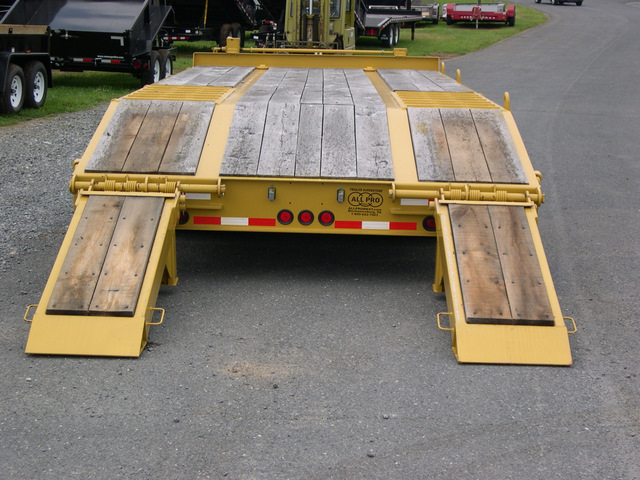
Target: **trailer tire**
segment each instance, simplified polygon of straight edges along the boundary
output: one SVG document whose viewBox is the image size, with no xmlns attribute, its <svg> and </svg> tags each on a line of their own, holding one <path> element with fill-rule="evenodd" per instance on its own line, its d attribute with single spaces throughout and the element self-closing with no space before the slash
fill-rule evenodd
<svg viewBox="0 0 640 480">
<path fill-rule="evenodd" d="M 233 23 L 232 25 L 231 23 L 231 36 L 235 38 L 239 38 L 240 40 L 240 47 L 243 48 L 244 46 L 244 29 L 241 24 L 237 23 Z"/>
<path fill-rule="evenodd" d="M 223 24 L 221 28 L 219 33 L 218 44 L 221 47 L 226 47 L 227 41 L 227 37 L 230 36 L 231 29 L 231 25 L 229 24 Z"/>
<path fill-rule="evenodd" d="M 515 24 L 515 13 L 513 16 L 508 18 L 508 26 L 509 26 L 513 27 Z"/>
<path fill-rule="evenodd" d="M 46 69 L 42 62 L 38 61 L 33 61 L 26 64 L 24 71 L 26 90 L 24 105 L 27 108 L 39 109 L 44 105 L 47 95 L 48 78 Z"/>
<path fill-rule="evenodd" d="M 161 66 L 161 79 L 171 76 L 173 73 L 173 58 L 169 49 L 163 49 L 159 51 Z"/>
<path fill-rule="evenodd" d="M 393 32 L 392 25 L 390 25 L 384 29 L 382 33 L 385 33 L 387 37 L 386 39 L 382 40 L 382 43 L 383 47 L 389 48 L 393 46 Z"/>
<path fill-rule="evenodd" d="M 398 44 L 400 35 L 400 25 L 396 24 L 393 24 L 392 26 L 393 42 L 392 46 L 396 46 Z"/>
<path fill-rule="evenodd" d="M 446 24 L 448 25 L 452 25 L 456 22 L 449 16 L 447 16 L 446 19 Z"/>
<path fill-rule="evenodd" d="M 0 98 L 0 113 L 7 113 L 11 114 L 20 112 L 23 106 L 25 98 L 25 78 L 24 73 L 21 67 L 14 64 L 10 64 L 7 73 L 5 88 Z"/>
<path fill-rule="evenodd" d="M 159 52 L 153 49 L 150 53 L 148 67 L 146 71 L 144 71 L 141 77 L 141 85 L 144 86 L 149 84 L 153 84 L 161 79 L 162 66 Z"/>
<path fill-rule="evenodd" d="M 535 3 L 541 3 L 541 0 L 535 0 Z"/>
</svg>

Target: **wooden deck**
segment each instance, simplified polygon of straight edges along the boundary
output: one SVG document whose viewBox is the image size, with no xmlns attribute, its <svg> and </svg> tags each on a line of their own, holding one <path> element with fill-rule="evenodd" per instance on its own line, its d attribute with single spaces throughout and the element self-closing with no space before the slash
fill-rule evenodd
<svg viewBox="0 0 640 480">
<path fill-rule="evenodd" d="M 246 93 L 237 103 L 222 164 L 220 174 L 230 176 L 273 176 L 389 180 L 394 178 L 385 105 L 364 72 L 358 69 L 298 69 L 270 68 Z"/>
<path fill-rule="evenodd" d="M 553 315 L 532 236 L 525 216 L 524 207 L 513 206 L 449 204 L 449 212 L 464 306 L 467 323 L 552 326 L 554 322 Z"/>
<path fill-rule="evenodd" d="M 176 174 L 191 175 L 195 174 L 214 109 L 215 103 L 211 102 L 148 100 L 130 100 L 122 99 L 118 106 L 86 167 L 86 172 L 141 173 Z"/>
<path fill-rule="evenodd" d="M 256 69 L 253 67 L 234 67 L 214 66 L 210 67 L 196 66 L 157 82 L 158 85 L 177 85 L 200 86 L 235 87 L 239 84 L 250 74 Z"/>
<path fill-rule="evenodd" d="M 133 316 L 161 215 L 164 197 L 91 196 L 88 200 L 52 292 L 46 314 L 57 314 L 115 316 Z"/>
</svg>

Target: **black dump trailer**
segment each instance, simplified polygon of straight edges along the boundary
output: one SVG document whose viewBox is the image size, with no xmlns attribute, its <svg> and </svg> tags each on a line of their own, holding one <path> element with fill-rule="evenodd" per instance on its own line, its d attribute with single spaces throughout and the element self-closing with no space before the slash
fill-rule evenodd
<svg viewBox="0 0 640 480">
<path fill-rule="evenodd" d="M 257 15 L 258 5 L 255 0 L 169 0 L 168 2 L 172 8 L 172 12 L 165 28 L 166 40 L 170 42 L 179 41 L 215 41 L 221 46 L 226 46 L 226 40 L 229 36 L 241 39 L 241 45 L 244 45 L 244 32 L 257 29 Z"/>
<path fill-rule="evenodd" d="M 33 26 L 0 24 L 0 113 L 18 113 L 23 107 L 34 108 L 40 108 L 45 102 L 48 88 L 51 84 L 51 66 L 49 54 L 50 46 L 50 32 L 47 26 Z"/>
<path fill-rule="evenodd" d="M 6 38 L 28 27 L 39 27 L 48 31 L 48 52 L 40 47 L 41 54 L 47 53 L 50 59 L 42 65 L 65 71 L 83 71 L 87 70 L 131 73 L 141 80 L 141 85 L 152 83 L 172 73 L 172 58 L 169 45 L 164 38 L 162 28 L 170 14 L 171 8 L 165 0 L 15 0 L 4 8 L 4 15 L 0 15 L 0 24 L 5 26 L 0 30 L 1 54 L 4 58 L 12 50 L 3 48 L 12 41 Z M 16 76 L 9 78 L 5 72 L 4 86 L 17 82 Z M 13 61 L 10 65 L 19 65 Z M 5 71 L 11 73 L 8 66 Z M 11 28 L 14 33 L 8 33 Z"/>
</svg>

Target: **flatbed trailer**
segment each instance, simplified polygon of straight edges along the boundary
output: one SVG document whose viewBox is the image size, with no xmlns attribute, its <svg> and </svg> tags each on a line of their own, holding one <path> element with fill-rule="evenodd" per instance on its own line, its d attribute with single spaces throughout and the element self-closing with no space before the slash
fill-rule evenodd
<svg viewBox="0 0 640 480">
<path fill-rule="evenodd" d="M 571 365 L 567 326 L 556 295 L 537 226 L 537 212 L 544 199 L 540 186 L 541 174 L 533 169 L 509 108 L 508 94 L 503 108 L 447 76 L 436 57 L 407 57 L 403 48 L 382 56 L 365 52 L 313 55 L 290 51 L 285 54 L 241 53 L 238 39 L 230 39 L 225 53 L 195 53 L 192 68 L 112 102 L 82 158 L 76 161 L 70 187 L 75 199 L 76 210 L 39 304 L 28 307 L 24 319 L 32 323 L 26 347 L 27 353 L 137 357 L 146 345 L 150 326 L 163 321 L 165 311 L 155 306 L 160 284 L 176 285 L 177 275 L 175 230 L 341 234 L 436 237 L 437 248 L 433 289 L 446 295 L 447 311 L 437 315 L 438 327 L 451 332 L 452 347 L 458 362 L 557 365 Z"/>
<path fill-rule="evenodd" d="M 476 3 L 452 3 L 446 4 L 446 21 L 449 26 L 459 22 L 466 22 L 485 23 L 503 23 L 509 26 L 514 26 L 516 17 L 516 9 L 515 5 L 508 5 L 504 3 L 483 3 L 479 1 Z"/>
<path fill-rule="evenodd" d="M 415 36 L 415 27 L 418 22 L 425 21 L 421 11 L 414 9 L 396 9 L 377 7 L 369 7 L 366 13 L 364 24 L 364 29 L 359 32 L 359 36 L 370 36 L 377 37 L 385 47 L 394 47 L 399 41 L 401 28 L 408 26 L 411 28 L 411 41 Z"/>
</svg>

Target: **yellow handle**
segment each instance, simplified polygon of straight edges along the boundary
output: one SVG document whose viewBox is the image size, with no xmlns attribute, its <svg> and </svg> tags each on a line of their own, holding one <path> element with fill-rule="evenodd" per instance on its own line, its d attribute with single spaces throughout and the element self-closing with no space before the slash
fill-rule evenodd
<svg viewBox="0 0 640 480">
<path fill-rule="evenodd" d="M 29 319 L 28 316 L 31 309 L 34 308 L 38 306 L 37 304 L 32 304 L 28 306 L 23 317 L 23 320 L 26 322 L 31 323 L 33 319 Z"/>
<path fill-rule="evenodd" d="M 163 308 L 157 307 L 150 307 L 149 309 L 153 311 L 157 311 L 161 312 L 161 317 L 159 322 L 147 322 L 147 325 L 153 326 L 157 326 L 162 324 L 164 319 L 165 314 L 165 310 Z"/>
<path fill-rule="evenodd" d="M 453 314 L 450 312 L 441 312 L 437 314 L 437 324 L 439 329 L 445 331 L 452 331 L 455 329 L 452 327 L 442 327 L 440 318 L 444 315 L 451 317 Z"/>
<path fill-rule="evenodd" d="M 572 323 L 573 327 L 573 330 L 571 331 L 567 331 L 568 334 L 574 334 L 578 331 L 577 326 L 574 319 L 571 317 L 563 317 L 564 320 L 568 320 Z"/>
</svg>

